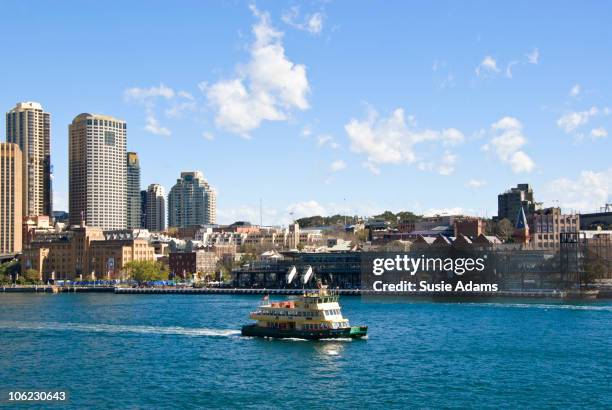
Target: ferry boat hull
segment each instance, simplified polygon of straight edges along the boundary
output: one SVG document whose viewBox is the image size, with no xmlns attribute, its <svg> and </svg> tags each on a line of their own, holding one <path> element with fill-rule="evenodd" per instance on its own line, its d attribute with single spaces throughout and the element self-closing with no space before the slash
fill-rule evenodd
<svg viewBox="0 0 612 410">
<path fill-rule="evenodd" d="M 346 328 L 334 329 L 307 330 L 289 329 L 277 329 L 262 327 L 255 324 L 242 326 L 241 336 L 281 338 L 295 338 L 311 340 L 343 338 L 361 339 L 367 335 L 367 326 L 354 326 Z"/>
</svg>

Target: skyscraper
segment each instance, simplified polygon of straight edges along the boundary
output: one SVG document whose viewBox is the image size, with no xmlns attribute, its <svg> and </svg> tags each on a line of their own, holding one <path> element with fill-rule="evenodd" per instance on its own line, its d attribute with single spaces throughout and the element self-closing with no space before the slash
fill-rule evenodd
<svg viewBox="0 0 612 410">
<path fill-rule="evenodd" d="M 22 190 L 22 212 L 24 216 L 46 215 L 51 216 L 52 212 L 51 162 L 50 155 L 50 114 L 45 112 L 40 104 L 36 102 L 20 102 L 14 108 L 6 114 L 6 130 L 7 142 L 17 144 L 22 152 L 22 173 L 23 177 Z"/>
<path fill-rule="evenodd" d="M 90 226 L 105 229 L 125 229 L 127 225 L 127 193 L 126 146 L 127 135 L 125 122 L 105 115 L 83 113 L 77 116 L 69 126 L 69 212 L 71 225 L 78 225 L 82 219 Z"/>
<path fill-rule="evenodd" d="M 163 187 L 158 184 L 150 184 L 147 190 L 146 201 L 147 206 L 146 211 L 146 219 L 145 228 L 151 231 L 164 231 L 166 228 L 166 219 L 165 192 Z"/>
<path fill-rule="evenodd" d="M 141 190 L 140 193 L 141 214 L 141 218 L 140 225 L 141 228 L 146 228 L 147 198 L 147 190 Z"/>
<path fill-rule="evenodd" d="M 498 195 L 498 219 L 507 219 L 514 225 L 516 225 L 520 209 L 522 208 L 527 217 L 533 214 L 537 210 L 542 209 L 542 204 L 538 202 L 535 202 L 533 188 L 528 184 L 518 184 L 517 186 L 503 193 Z"/>
<path fill-rule="evenodd" d="M 216 223 L 216 193 L 204 178 L 202 172 L 197 171 L 193 172 L 182 172 L 181 177 L 172 188 L 168 197 L 168 205 L 169 211 L 168 218 L 170 227 L 186 227 L 195 225 L 210 224 Z"/>
<path fill-rule="evenodd" d="M 134 152 L 127 152 L 127 194 L 127 228 L 132 229 L 140 228 L 141 224 L 141 208 L 140 185 L 140 167 L 138 155 Z"/>
<path fill-rule="evenodd" d="M 22 154 L 18 145 L 11 143 L 0 143 L 0 254 L 8 254 L 20 252 L 22 249 L 22 224 L 23 218 L 22 213 L 23 203 L 22 196 L 23 192 L 22 187 L 22 174 L 23 170 L 22 159 Z"/>
</svg>

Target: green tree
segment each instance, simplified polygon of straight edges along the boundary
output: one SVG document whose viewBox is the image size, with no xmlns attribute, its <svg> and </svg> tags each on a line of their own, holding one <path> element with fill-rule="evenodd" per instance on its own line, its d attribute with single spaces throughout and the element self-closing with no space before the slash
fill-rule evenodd
<svg viewBox="0 0 612 410">
<path fill-rule="evenodd" d="M 0 273 L 0 285 L 6 285 L 11 283 L 11 280 L 10 276 L 4 273 Z"/>
<path fill-rule="evenodd" d="M 37 271 L 33 269 L 27 269 L 23 274 L 23 280 L 28 284 L 39 284 L 43 282 L 40 280 L 40 276 L 38 272 L 39 271 Z"/>
<path fill-rule="evenodd" d="M 129 277 L 140 284 L 145 282 L 161 280 L 165 280 L 168 279 L 168 270 L 167 266 L 159 262 L 153 261 L 132 261 L 125 264 L 124 270 Z"/>
<path fill-rule="evenodd" d="M 605 259 L 592 249 L 587 249 L 585 253 L 584 262 L 584 270 L 581 276 L 581 284 L 586 285 L 593 284 L 597 278 L 598 279 L 603 278 L 607 272 L 607 265 Z"/>
<path fill-rule="evenodd" d="M 397 217 L 393 212 L 389 211 L 386 211 L 381 214 L 373 216 L 374 219 L 387 221 L 388 222 L 393 226 L 398 223 L 397 222 Z"/>
<path fill-rule="evenodd" d="M 422 220 L 422 216 L 421 215 L 417 215 L 411 212 L 407 211 L 401 211 L 396 214 L 396 219 L 399 218 L 400 222 L 417 222 Z"/>
<path fill-rule="evenodd" d="M 501 239 L 505 242 L 512 238 L 514 231 L 514 227 L 508 219 L 504 218 L 495 224 L 494 233 Z"/>
</svg>

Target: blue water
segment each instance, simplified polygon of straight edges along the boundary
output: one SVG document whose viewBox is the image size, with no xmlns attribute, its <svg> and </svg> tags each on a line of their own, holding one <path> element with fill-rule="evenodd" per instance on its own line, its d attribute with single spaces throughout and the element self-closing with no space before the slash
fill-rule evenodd
<svg viewBox="0 0 612 410">
<path fill-rule="evenodd" d="M 61 390 L 69 393 L 68 407 L 75 408 L 359 408 L 453 407 L 503 408 L 612 408 L 612 303 L 564 305 L 545 302 L 482 304 L 417 303 L 367 303 L 356 297 L 341 298 L 345 316 L 354 324 L 368 324 L 370 337 L 364 341 L 331 341 L 267 340 L 240 337 L 238 330 L 260 299 L 254 296 L 202 295 L 131 295 L 93 294 L 33 295 L 1 294 L 0 299 L 0 390 Z"/>
</svg>

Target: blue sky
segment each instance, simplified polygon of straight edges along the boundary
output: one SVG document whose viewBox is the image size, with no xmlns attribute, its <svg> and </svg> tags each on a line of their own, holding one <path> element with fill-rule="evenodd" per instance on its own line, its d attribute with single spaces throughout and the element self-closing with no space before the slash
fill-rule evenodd
<svg viewBox="0 0 612 410">
<path fill-rule="evenodd" d="M 218 213 L 221 223 L 241 219 L 259 222 L 259 198 L 263 199 L 264 223 L 285 223 L 293 217 L 341 212 L 367 215 L 387 209 L 430 214 L 443 211 L 492 216 L 496 213 L 497 194 L 520 182 L 532 182 L 538 200 L 570 210 L 594 210 L 612 199 L 612 139 L 611 84 L 612 51 L 611 5 L 605 2 L 345 2 L 188 2 L 24 2 L 3 2 L 0 25 L 3 42 L 3 62 L 0 66 L 0 102 L 6 112 L 18 101 L 39 101 L 52 115 L 52 154 L 56 209 L 67 209 L 67 126 L 81 112 L 105 113 L 128 121 L 128 149 L 140 153 L 143 186 L 160 182 L 168 191 L 182 170 L 201 170 L 218 192 Z"/>
</svg>

